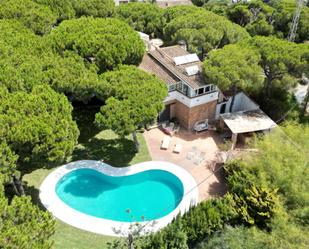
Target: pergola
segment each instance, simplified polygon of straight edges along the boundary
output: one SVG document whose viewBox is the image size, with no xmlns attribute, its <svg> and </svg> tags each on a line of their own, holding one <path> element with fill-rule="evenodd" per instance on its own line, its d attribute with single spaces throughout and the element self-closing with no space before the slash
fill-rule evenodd
<svg viewBox="0 0 309 249">
<path fill-rule="evenodd" d="M 237 135 L 243 133 L 247 133 L 261 131 L 268 131 L 277 126 L 275 122 L 267 116 L 264 112 L 259 109 L 255 110 L 247 111 L 243 111 L 232 113 L 226 113 L 220 115 L 220 124 L 223 129 L 224 124 L 231 130 L 232 134 L 232 150 L 235 146 L 237 141 Z"/>
</svg>

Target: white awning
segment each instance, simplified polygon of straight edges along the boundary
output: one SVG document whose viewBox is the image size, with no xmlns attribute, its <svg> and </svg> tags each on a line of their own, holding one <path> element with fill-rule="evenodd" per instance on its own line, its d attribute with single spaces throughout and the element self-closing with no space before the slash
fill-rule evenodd
<svg viewBox="0 0 309 249">
<path fill-rule="evenodd" d="M 251 132 L 267 130 L 271 129 L 277 126 L 275 122 L 267 116 L 264 112 L 259 109 L 250 111 L 221 114 L 220 116 L 225 123 L 234 134 L 244 133 Z"/>
</svg>

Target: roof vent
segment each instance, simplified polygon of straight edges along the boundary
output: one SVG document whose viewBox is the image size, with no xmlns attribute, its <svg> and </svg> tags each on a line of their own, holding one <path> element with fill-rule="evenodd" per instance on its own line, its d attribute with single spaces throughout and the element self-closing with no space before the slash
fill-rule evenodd
<svg viewBox="0 0 309 249">
<path fill-rule="evenodd" d="M 174 61 L 176 66 L 185 64 L 194 62 L 198 62 L 199 60 L 198 56 L 195 54 L 190 54 L 182 56 L 174 57 Z"/>
<path fill-rule="evenodd" d="M 188 76 L 192 76 L 198 74 L 199 72 L 199 67 L 196 65 L 188 67 L 185 68 L 185 69 Z"/>
</svg>

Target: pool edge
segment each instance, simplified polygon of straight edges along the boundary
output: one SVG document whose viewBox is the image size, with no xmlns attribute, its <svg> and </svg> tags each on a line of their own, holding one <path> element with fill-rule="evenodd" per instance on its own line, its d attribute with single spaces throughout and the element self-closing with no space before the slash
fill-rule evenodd
<svg viewBox="0 0 309 249">
<path fill-rule="evenodd" d="M 178 177 L 182 183 L 184 188 L 184 197 L 176 208 L 169 214 L 153 221 L 139 222 L 138 223 L 145 226 L 144 232 L 153 232 L 162 228 L 172 221 L 177 214 L 186 212 L 190 206 L 198 204 L 198 189 L 195 181 L 191 174 L 184 169 L 172 163 L 164 161 L 149 161 L 136 164 L 132 166 L 124 167 L 120 168 L 114 167 L 100 161 L 88 160 L 80 160 L 61 166 L 48 175 L 44 180 L 40 187 L 40 192 L 39 196 L 41 201 L 45 208 L 53 214 L 53 216 L 66 223 L 80 229 L 99 234 L 114 236 L 125 236 L 134 222 L 123 222 L 110 220 L 96 217 L 82 213 L 72 208 L 63 202 L 57 195 L 55 189 L 57 182 L 66 174 L 77 169 L 86 168 L 93 169 L 104 174 L 112 176 L 126 176 L 149 170 L 163 170 L 171 173 Z M 121 230 L 121 234 L 115 232 L 115 228 Z"/>
</svg>

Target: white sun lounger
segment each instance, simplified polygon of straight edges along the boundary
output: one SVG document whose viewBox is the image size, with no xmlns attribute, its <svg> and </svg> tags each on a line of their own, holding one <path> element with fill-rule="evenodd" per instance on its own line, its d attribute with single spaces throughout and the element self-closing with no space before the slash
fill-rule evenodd
<svg viewBox="0 0 309 249">
<path fill-rule="evenodd" d="M 170 141 L 171 138 L 168 136 L 164 136 L 162 141 L 161 144 L 161 149 L 168 149 Z"/>
<path fill-rule="evenodd" d="M 173 152 L 176 153 L 180 153 L 182 149 L 182 144 L 178 143 L 176 143 L 174 147 L 174 148 Z"/>
</svg>

